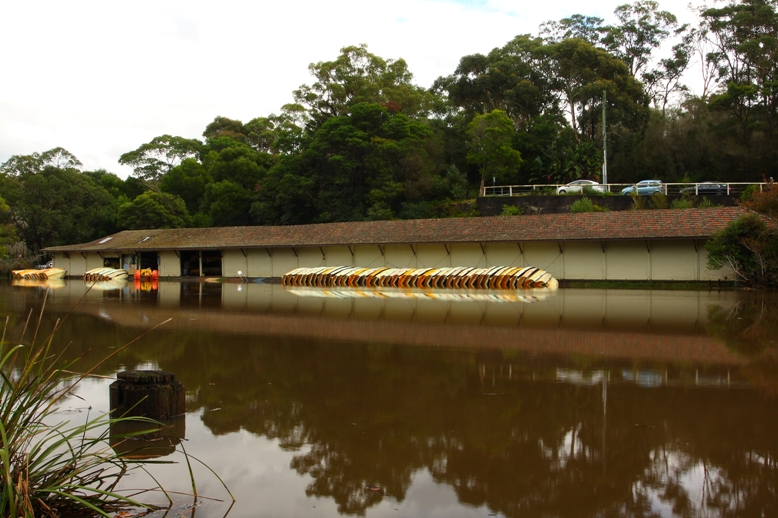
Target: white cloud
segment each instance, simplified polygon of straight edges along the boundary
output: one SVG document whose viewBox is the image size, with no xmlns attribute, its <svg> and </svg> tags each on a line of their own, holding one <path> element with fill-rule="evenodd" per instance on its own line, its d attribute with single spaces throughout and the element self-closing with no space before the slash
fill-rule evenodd
<svg viewBox="0 0 778 518">
<path fill-rule="evenodd" d="M 206 125 L 218 115 L 244 120 L 279 112 L 281 106 L 292 100 L 292 90 L 310 81 L 307 69 L 309 63 L 334 59 L 343 46 L 366 43 L 371 52 L 388 59 L 405 58 L 419 85 L 429 87 L 438 76 L 451 74 L 462 56 L 502 46 L 517 34 L 536 33 L 540 22 L 579 13 L 607 18 L 623 0 L 603 0 L 584 6 L 578 1 L 558 0 L 550 3 L 509 0 L 460 1 L 450 0 L 398 0 L 391 2 L 367 2 L 354 0 L 266 2 L 235 0 L 217 3 L 201 1 L 141 1 L 129 3 L 48 0 L 33 2 L 7 2 L 0 10 L 0 47 L 4 49 L 0 90 L 0 163 L 15 154 L 26 154 L 61 146 L 75 154 L 88 169 L 103 168 L 125 177 L 130 171 L 117 165 L 118 156 L 163 133 L 199 138 Z M 681 16 L 681 7 L 667 6 Z"/>
</svg>

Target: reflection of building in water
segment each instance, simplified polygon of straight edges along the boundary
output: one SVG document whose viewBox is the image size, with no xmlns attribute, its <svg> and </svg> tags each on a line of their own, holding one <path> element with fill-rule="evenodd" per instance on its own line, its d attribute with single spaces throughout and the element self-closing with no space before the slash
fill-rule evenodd
<svg viewBox="0 0 778 518">
<path fill-rule="evenodd" d="M 466 291 L 456 292 L 437 290 L 410 290 L 379 288 L 374 289 L 344 288 L 337 289 L 317 288 L 286 288 L 290 293 L 302 297 L 308 297 L 358 299 L 370 298 L 387 299 L 393 298 L 400 299 L 432 300 L 457 302 L 462 301 L 493 302 L 524 302 L 529 303 L 545 299 L 547 291 L 541 290 L 527 290 L 522 292 L 478 291 Z"/>
<path fill-rule="evenodd" d="M 619 290 L 561 290 L 545 293 L 545 298 L 528 305 L 518 296 L 514 302 L 505 298 L 493 299 L 493 293 L 473 294 L 463 299 L 452 293 L 453 299 L 410 296 L 399 291 L 392 297 L 301 297 L 279 285 L 250 283 L 240 284 L 160 282 L 158 290 L 151 292 L 136 291 L 131 284 L 119 291 L 85 293 L 86 287 L 82 281 L 68 281 L 66 288 L 51 292 L 49 306 L 70 309 L 83 296 L 73 311 L 98 313 L 104 298 L 114 298 L 122 302 L 111 307 L 111 316 L 119 325 L 143 328 L 168 318 L 174 318 L 165 328 L 181 327 L 203 331 L 355 342 L 369 342 L 439 347 L 467 347 L 512 349 L 542 354 L 578 354 L 616 358 L 637 358 L 722 364 L 742 364 L 742 359 L 707 334 L 708 308 L 713 304 L 728 307 L 738 300 L 738 293 L 678 292 Z"/>
</svg>

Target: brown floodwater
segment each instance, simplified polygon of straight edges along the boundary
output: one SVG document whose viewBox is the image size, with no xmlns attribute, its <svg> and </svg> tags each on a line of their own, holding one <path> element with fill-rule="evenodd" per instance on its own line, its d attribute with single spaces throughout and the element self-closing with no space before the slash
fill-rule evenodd
<svg viewBox="0 0 778 518">
<path fill-rule="evenodd" d="M 0 285 L 0 317 L 9 317 L 6 335 L 18 341 L 33 310 L 24 341 L 30 341 L 43 307 L 38 340 L 60 322 L 54 341 L 83 371 L 161 322 L 171 319 L 114 356 L 82 384 L 60 415 L 74 422 L 109 411 L 108 387 L 118 370 L 159 369 L 174 372 L 186 390 L 185 449 L 219 474 L 237 500 L 234 505 L 216 477 L 200 465 L 193 465 L 200 495 L 206 496 L 191 510 L 192 499 L 179 494 L 168 516 L 229 517 L 273 516 L 462 517 L 778 516 L 778 298 L 769 293 L 562 289 L 555 292 L 441 291 L 287 289 L 277 284 L 192 283 L 120 284 L 87 289 L 81 280 L 43 286 Z M 180 455 L 161 450 L 159 459 L 177 462 L 149 467 L 167 489 L 191 493 L 188 471 Z M 150 483 L 135 473 L 125 481 L 126 487 L 147 487 Z"/>
</svg>

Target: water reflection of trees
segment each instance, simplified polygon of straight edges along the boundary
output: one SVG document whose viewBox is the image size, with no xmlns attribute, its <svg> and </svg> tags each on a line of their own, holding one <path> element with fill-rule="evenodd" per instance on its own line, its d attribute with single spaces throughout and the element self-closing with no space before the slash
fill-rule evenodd
<svg viewBox="0 0 778 518">
<path fill-rule="evenodd" d="M 204 422 L 217 434 L 242 428 L 278 440 L 287 448 L 311 447 L 297 456 L 291 467 L 314 478 L 307 493 L 336 500 L 342 513 L 361 514 L 383 495 L 365 490 L 367 485 L 380 486 L 387 495 L 403 501 L 415 470 L 429 469 L 436 481 L 453 486 L 462 504 L 483 505 L 509 516 L 653 516 L 661 503 L 681 515 L 694 516 L 704 509 L 716 516 L 748 516 L 752 511 L 776 508 L 775 425 L 778 421 L 773 402 L 744 389 L 665 387 L 649 389 L 617 382 L 609 388 L 607 415 L 603 416 L 602 387 L 532 381 L 531 372 L 516 373 L 516 379 L 483 380 L 478 367 L 484 363 L 499 364 L 503 358 L 480 354 L 346 344 L 306 344 L 282 343 L 240 351 L 242 375 L 218 376 L 191 404 L 221 411 L 204 413 Z M 541 372 L 551 366 L 519 358 L 513 362 Z M 251 379 L 248 387 L 238 381 Z"/>
<path fill-rule="evenodd" d="M 728 348 L 749 359 L 749 364 L 743 371 L 753 384 L 759 387 L 764 391 L 773 395 L 778 395 L 778 299 L 771 294 L 749 300 L 742 300 L 730 308 L 724 308 L 716 305 L 709 307 L 709 323 L 706 329 L 710 334 L 722 340 Z"/>
<path fill-rule="evenodd" d="M 555 368 L 568 359 L 517 357 L 501 353 L 301 341 L 253 336 L 220 336 L 180 329 L 162 331 L 119 355 L 104 371 L 151 361 L 177 374 L 188 389 L 188 410 L 203 410 L 202 420 L 214 434 L 225 434 L 242 429 L 279 441 L 281 447 L 298 452 L 290 467 L 312 479 L 306 493 L 335 500 L 341 513 L 361 515 L 385 496 L 405 500 L 415 472 L 427 469 L 437 482 L 453 487 L 463 505 L 486 506 L 507 516 L 653 516 L 661 514 L 660 505 L 682 516 L 756 516 L 778 514 L 776 468 L 778 410 L 770 396 L 753 390 L 681 386 L 645 388 L 618 380 L 623 366 L 589 358 L 577 359 L 580 366 L 612 372 L 604 413 L 602 385 L 553 382 Z M 73 342 L 72 354 L 84 354 L 83 364 L 90 365 L 107 350 L 136 337 L 137 331 L 118 328 L 109 321 L 85 315 L 70 314 L 57 339 L 63 343 Z M 721 336 L 737 344 L 738 337 L 722 323 Z M 91 350 L 83 346 L 84 332 L 90 333 Z M 484 376 L 484 365 L 503 375 Z M 763 346 L 748 354 L 763 355 L 769 347 Z M 756 309 L 743 307 L 740 319 Z M 767 345 L 770 336 L 758 332 Z M 755 332 L 743 322 L 743 331 Z"/>
</svg>

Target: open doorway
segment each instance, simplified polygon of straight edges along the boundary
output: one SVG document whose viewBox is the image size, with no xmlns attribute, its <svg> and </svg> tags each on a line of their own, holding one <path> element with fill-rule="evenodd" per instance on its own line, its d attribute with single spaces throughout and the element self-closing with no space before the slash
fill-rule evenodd
<svg viewBox="0 0 778 518">
<path fill-rule="evenodd" d="M 214 251 L 201 251 L 202 261 L 203 276 L 211 276 L 222 277 L 222 254 L 220 250 L 216 250 Z"/>
<path fill-rule="evenodd" d="M 181 269 L 181 276 L 191 276 L 200 277 L 200 258 L 199 251 L 186 250 L 180 253 Z"/>
<path fill-rule="evenodd" d="M 158 252 L 140 252 L 140 268 L 141 270 L 145 269 L 158 270 L 159 265 Z"/>
</svg>

